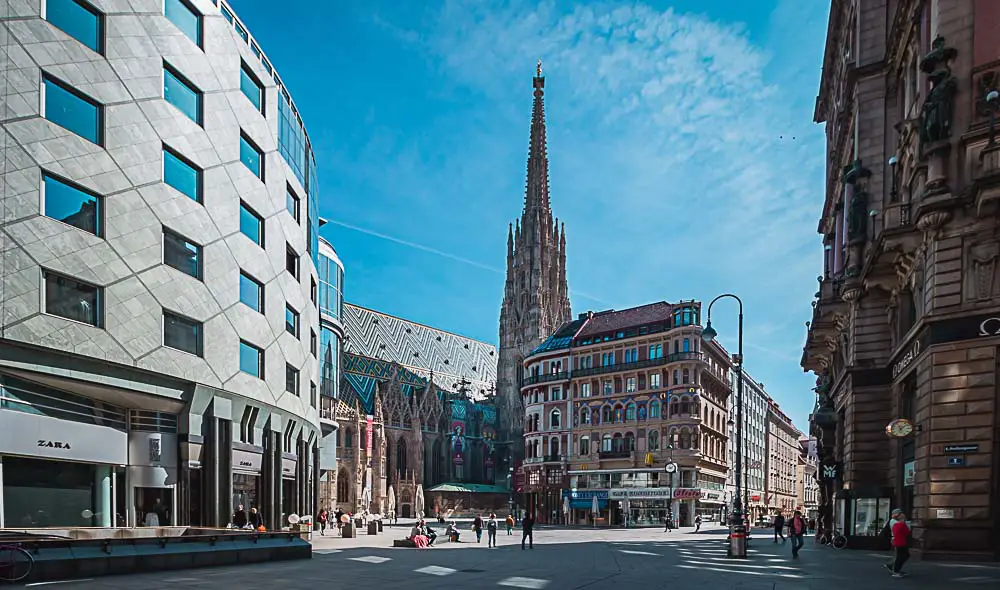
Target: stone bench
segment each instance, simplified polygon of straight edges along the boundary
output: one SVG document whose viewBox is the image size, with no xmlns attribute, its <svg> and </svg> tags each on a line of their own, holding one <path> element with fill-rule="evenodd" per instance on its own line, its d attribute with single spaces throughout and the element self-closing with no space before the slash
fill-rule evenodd
<svg viewBox="0 0 1000 590">
<path fill-rule="evenodd" d="M 393 548 L 416 548 L 416 544 L 410 539 L 397 539 L 393 541 Z"/>
</svg>

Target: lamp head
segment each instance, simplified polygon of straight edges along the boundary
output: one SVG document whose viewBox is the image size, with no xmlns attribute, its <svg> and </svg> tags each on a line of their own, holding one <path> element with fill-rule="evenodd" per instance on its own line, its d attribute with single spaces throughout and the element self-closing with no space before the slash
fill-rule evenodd
<svg viewBox="0 0 1000 590">
<path fill-rule="evenodd" d="M 898 160 L 897 156 L 894 155 L 889 158 L 888 162 L 889 166 L 894 167 L 898 164 Z"/>
<path fill-rule="evenodd" d="M 985 100 L 989 103 L 996 103 L 999 98 L 1000 100 L 1000 93 L 996 90 L 990 90 L 986 95 Z"/>
<path fill-rule="evenodd" d="M 703 330 L 701 335 L 702 339 L 706 342 L 710 342 L 714 341 L 718 334 L 716 330 L 712 327 L 710 319 Z"/>
</svg>

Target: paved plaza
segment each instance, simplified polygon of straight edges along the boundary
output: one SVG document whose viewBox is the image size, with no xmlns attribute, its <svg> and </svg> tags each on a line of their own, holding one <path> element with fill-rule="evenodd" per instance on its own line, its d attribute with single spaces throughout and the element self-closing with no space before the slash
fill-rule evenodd
<svg viewBox="0 0 1000 590">
<path fill-rule="evenodd" d="M 312 560 L 110 577 L 61 584 L 57 587 L 107 589 L 237 589 L 388 588 L 397 583 L 409 589 L 569 589 L 694 587 L 752 590 L 809 589 L 883 590 L 887 586 L 929 590 L 1000 587 L 1000 566 L 914 562 L 909 565 L 910 577 L 893 580 L 883 568 L 886 554 L 815 547 L 809 540 L 797 561 L 790 558 L 790 545 L 775 545 L 759 531 L 752 544 L 749 559 L 736 561 L 726 557 L 725 531 L 717 526 L 695 535 L 690 528 L 668 533 L 653 529 L 627 530 L 541 529 L 536 532 L 535 549 L 521 551 L 519 530 L 514 537 L 500 531 L 498 549 L 487 549 L 485 538 L 477 545 L 471 530 L 462 534 L 473 542 L 445 543 L 427 550 L 390 548 L 392 539 L 404 537 L 407 528 L 400 526 L 378 535 L 346 539 L 315 536 Z"/>
</svg>

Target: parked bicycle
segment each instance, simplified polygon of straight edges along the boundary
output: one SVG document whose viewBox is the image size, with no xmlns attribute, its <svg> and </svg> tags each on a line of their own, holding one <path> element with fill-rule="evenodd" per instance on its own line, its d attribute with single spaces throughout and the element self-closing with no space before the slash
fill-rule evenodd
<svg viewBox="0 0 1000 590">
<path fill-rule="evenodd" d="M 842 549 L 846 547 L 848 543 L 846 536 L 836 529 L 827 533 L 820 537 L 819 542 L 823 545 L 829 545 L 837 549 Z"/>
<path fill-rule="evenodd" d="M 0 581 L 11 582 L 16 582 L 27 578 L 31 571 L 34 563 L 34 558 L 28 551 L 16 545 L 0 545 Z"/>
</svg>

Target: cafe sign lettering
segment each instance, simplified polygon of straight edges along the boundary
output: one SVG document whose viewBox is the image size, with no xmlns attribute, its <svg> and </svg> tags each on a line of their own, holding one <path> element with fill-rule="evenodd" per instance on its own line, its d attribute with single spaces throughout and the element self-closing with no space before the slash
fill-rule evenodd
<svg viewBox="0 0 1000 590">
<path fill-rule="evenodd" d="M 679 500 L 697 500 L 701 498 L 701 490 L 694 488 L 679 488 L 674 490 L 673 498 Z"/>
</svg>

